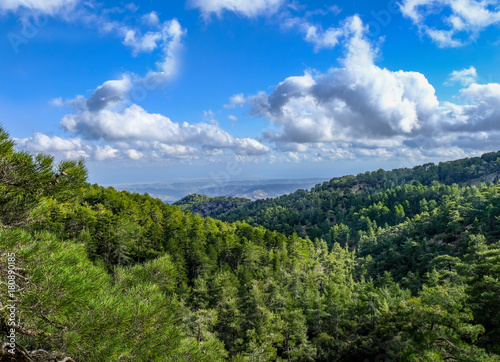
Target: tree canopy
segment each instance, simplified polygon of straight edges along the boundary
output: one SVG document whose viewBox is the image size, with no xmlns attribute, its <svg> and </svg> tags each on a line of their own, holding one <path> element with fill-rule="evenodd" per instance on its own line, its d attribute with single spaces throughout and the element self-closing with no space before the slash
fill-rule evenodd
<svg viewBox="0 0 500 362">
<path fill-rule="evenodd" d="M 497 169 L 498 154 L 437 165 L 423 165 L 410 170 L 381 171 L 336 179 L 312 189 L 272 200 L 256 201 L 191 197 L 181 203 L 183 209 L 212 201 L 211 213 L 232 223 L 199 215 L 147 196 L 87 184 L 84 162 L 66 161 L 56 165 L 50 156 L 17 152 L 7 134 L 0 131 L 0 281 L 0 334 L 4 342 L 10 333 L 7 282 L 13 274 L 16 281 L 16 353 L 11 355 L 5 342 L 0 351 L 0 359 L 42 361 L 371 361 L 380 360 L 403 361 L 500 361 L 500 187 L 492 175 Z M 8 254 L 15 253 L 15 270 L 9 267 Z"/>
</svg>

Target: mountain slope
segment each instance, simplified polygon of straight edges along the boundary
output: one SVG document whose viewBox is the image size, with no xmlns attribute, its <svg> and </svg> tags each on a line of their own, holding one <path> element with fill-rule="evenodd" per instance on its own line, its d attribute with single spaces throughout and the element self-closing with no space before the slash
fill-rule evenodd
<svg viewBox="0 0 500 362">
<path fill-rule="evenodd" d="M 390 171 L 379 170 L 362 174 L 334 178 L 309 190 L 300 190 L 291 194 L 272 199 L 260 200 L 248 204 L 237 206 L 229 211 L 211 212 L 211 216 L 226 221 L 244 220 L 253 225 L 261 225 L 267 228 L 288 234 L 295 232 L 301 236 L 320 237 L 327 239 L 333 225 L 344 223 L 351 228 L 357 228 L 361 217 L 377 214 L 377 226 L 394 225 L 425 210 L 429 207 L 434 207 L 434 202 L 438 202 L 448 191 L 443 189 L 436 191 L 432 189 L 433 183 L 448 185 L 456 184 L 463 185 L 478 184 L 482 182 L 495 182 L 499 180 L 500 166 L 500 152 L 493 152 L 477 157 L 435 164 L 427 164 L 409 169 L 398 169 Z M 202 202 L 191 206 L 203 215 L 204 206 Z"/>
<path fill-rule="evenodd" d="M 230 210 L 250 203 L 250 199 L 220 196 L 218 197 L 210 197 L 205 195 L 195 194 L 191 194 L 174 203 L 174 205 L 179 206 L 182 211 L 188 210 L 196 214 L 199 214 L 205 217 L 209 216 L 222 214 Z"/>
<path fill-rule="evenodd" d="M 17 153 L 7 135 L 0 128 L 0 203 L 0 282 L 0 337 L 7 342 L 14 333 L 16 342 L 1 344 L 1 360 L 56 361 L 290 361 L 437 360 L 498 361 L 500 357 L 500 308 L 498 303 L 500 250 L 500 190 L 496 184 L 462 187 L 439 184 L 398 186 L 383 193 L 366 194 L 377 198 L 385 195 L 381 207 L 370 209 L 351 220 L 366 220 L 349 231 L 346 224 L 335 224 L 330 247 L 322 240 L 283 234 L 243 222 L 229 223 L 185 212 L 160 200 L 85 183 L 84 163 L 64 163 L 57 167 L 50 158 Z M 383 206 L 389 200 L 406 209 L 417 204 L 413 194 L 433 199 L 416 216 L 393 222 Z M 363 204 L 363 198 L 349 198 L 353 208 Z M 388 219 L 382 228 L 372 223 L 383 217 Z M 341 246 L 339 242 L 357 247 L 357 251 Z M 15 279 L 15 289 L 5 287 Z"/>
</svg>

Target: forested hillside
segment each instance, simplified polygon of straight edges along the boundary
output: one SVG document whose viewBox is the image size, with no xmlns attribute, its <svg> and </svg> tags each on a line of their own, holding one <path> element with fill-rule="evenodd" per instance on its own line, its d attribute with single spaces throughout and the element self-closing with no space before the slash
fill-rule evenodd
<svg viewBox="0 0 500 362">
<path fill-rule="evenodd" d="M 239 205 L 235 203 L 228 208 L 210 209 L 210 216 L 226 221 L 244 220 L 253 225 L 258 225 L 287 234 L 296 233 L 300 236 L 321 237 L 331 245 L 335 241 L 356 243 L 360 238 L 358 231 L 367 231 L 369 225 L 374 229 L 396 225 L 423 212 L 433 211 L 445 196 L 453 197 L 456 192 L 456 188 L 447 187 L 455 184 L 462 186 L 471 186 L 489 182 L 496 183 L 500 178 L 500 152 L 493 152 L 478 157 L 440 163 L 436 165 L 431 163 L 409 169 L 397 169 L 390 171 L 379 170 L 362 174 L 338 177 L 315 187 L 309 191 L 303 190 L 276 198 L 256 201 Z M 213 203 L 213 199 L 205 199 L 199 194 L 194 200 L 190 195 L 176 203 L 179 206 L 204 216 L 207 203 Z M 339 239 L 338 232 L 349 237 Z"/>
<path fill-rule="evenodd" d="M 251 200 L 243 198 L 221 196 L 217 197 L 210 197 L 205 195 L 195 194 L 190 194 L 173 204 L 179 206 L 182 211 L 189 210 L 195 214 L 199 214 L 205 217 L 207 216 L 218 215 L 222 214 L 237 207 L 249 204 Z"/>
<path fill-rule="evenodd" d="M 0 350 L 0 359 L 20 361 L 267 361 L 496 361 L 500 360 L 500 187 L 493 183 L 481 183 L 481 177 L 497 171 L 497 155 L 464 162 L 463 168 L 433 166 L 335 179 L 315 189 L 264 202 L 228 201 L 245 204 L 230 211 L 232 223 L 199 216 L 147 196 L 87 184 L 84 162 L 64 162 L 56 166 L 51 157 L 16 152 L 7 134 L 0 129 L 0 277 L 0 334 L 3 342 L 15 334 L 14 355 L 6 342 Z M 16 280 L 15 301 L 11 301 L 7 282 Z M 9 303 L 15 305 L 16 323 L 11 327 Z M 478 179 L 468 187 L 450 184 Z M 237 220 L 243 209 L 249 213 L 240 217 L 256 225 Z"/>
</svg>

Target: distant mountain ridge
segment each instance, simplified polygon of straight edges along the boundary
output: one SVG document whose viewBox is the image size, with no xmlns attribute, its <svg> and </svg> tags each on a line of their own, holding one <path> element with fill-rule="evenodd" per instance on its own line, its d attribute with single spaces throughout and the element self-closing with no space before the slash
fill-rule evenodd
<svg viewBox="0 0 500 362">
<path fill-rule="evenodd" d="M 276 197 L 293 192 L 299 189 L 310 189 L 327 178 L 309 178 L 307 179 L 245 180 L 236 180 L 224 182 L 218 182 L 212 179 L 169 183 L 169 182 L 146 183 L 134 184 L 117 184 L 109 185 L 118 190 L 125 190 L 131 192 L 136 192 L 142 194 L 146 193 L 153 197 L 158 198 L 167 203 L 174 203 L 191 194 L 201 194 L 213 197 L 221 196 L 243 198 L 254 200 Z"/>
<path fill-rule="evenodd" d="M 210 210 L 210 216 L 226 222 L 245 221 L 253 225 L 258 225 L 287 234 L 295 232 L 301 236 L 322 237 L 326 239 L 333 226 L 349 219 L 349 225 L 353 227 L 362 216 L 360 212 L 365 208 L 375 207 L 373 195 L 407 185 L 417 185 L 430 186 L 434 182 L 446 185 L 475 185 L 485 182 L 498 182 L 500 178 L 500 151 L 483 154 L 481 157 L 467 158 L 435 164 L 428 163 L 411 168 L 402 168 L 389 171 L 380 170 L 333 178 L 314 187 L 310 191 L 300 190 L 290 194 L 244 204 L 226 203 L 224 207 L 212 207 L 219 202 L 210 198 L 184 207 L 203 216 L 209 216 L 203 211 Z M 437 197 L 423 193 L 412 196 L 420 202 L 437 201 Z M 405 207 L 394 202 L 388 201 L 392 223 L 396 223 L 397 218 L 395 207 Z M 424 209 L 414 205 L 413 207 L 408 206 L 404 211 L 406 216 L 416 215 Z M 345 216 L 348 207 L 353 215 Z M 183 205 L 185 201 L 181 200 L 176 205 Z M 206 203 L 213 205 L 210 208 Z"/>
</svg>

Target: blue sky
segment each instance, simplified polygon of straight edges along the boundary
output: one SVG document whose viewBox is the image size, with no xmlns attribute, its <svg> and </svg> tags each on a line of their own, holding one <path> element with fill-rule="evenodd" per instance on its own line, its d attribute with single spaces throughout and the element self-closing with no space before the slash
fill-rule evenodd
<svg viewBox="0 0 500 362">
<path fill-rule="evenodd" d="M 185 1 L 7 0 L 0 2 L 0 123 L 16 140 L 18 149 L 52 154 L 58 159 L 85 157 L 91 181 L 105 184 L 193 179 L 251 179 L 331 177 L 381 168 L 387 169 L 472 156 L 500 149 L 500 1 L 450 0 L 353 1 L 245 0 L 191 0 Z"/>
</svg>

